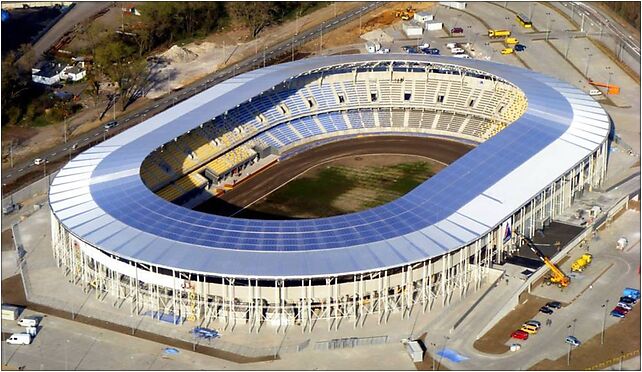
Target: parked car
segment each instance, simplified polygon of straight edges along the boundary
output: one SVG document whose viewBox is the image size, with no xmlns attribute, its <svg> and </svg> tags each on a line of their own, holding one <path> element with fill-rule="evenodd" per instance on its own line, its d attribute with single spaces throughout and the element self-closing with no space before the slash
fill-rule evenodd
<svg viewBox="0 0 642 372">
<path fill-rule="evenodd" d="M 612 310 L 614 310 L 626 315 L 626 314 L 630 311 L 626 309 L 618 306 L 617 306 Z"/>
<path fill-rule="evenodd" d="M 532 335 L 537 333 L 538 329 L 537 327 L 530 325 L 523 325 L 520 330 L 521 330 Z"/>
<path fill-rule="evenodd" d="M 511 334 L 511 337 L 514 338 L 523 340 L 527 340 L 529 336 L 530 335 L 526 332 L 519 330 L 517 330 Z"/>
<path fill-rule="evenodd" d="M 45 163 L 46 159 L 41 158 L 37 158 L 35 159 L 34 160 L 34 165 L 40 165 Z"/>
<path fill-rule="evenodd" d="M 633 298 L 626 296 L 622 296 L 624 297 L 620 297 L 619 302 L 623 302 L 629 304 L 635 304 L 637 301 Z"/>
<path fill-rule="evenodd" d="M 553 314 L 553 310 L 546 306 L 544 306 L 539 309 L 539 312 L 546 314 Z"/>
<path fill-rule="evenodd" d="M 523 324 L 526 325 L 530 325 L 536 327 L 537 329 L 541 328 L 541 323 L 538 321 L 534 320 L 530 320 Z"/>
<path fill-rule="evenodd" d="M 109 129 L 117 126 L 118 124 L 118 122 L 116 121 L 111 121 L 104 125 L 104 126 L 105 129 Z"/>
<path fill-rule="evenodd" d="M 576 337 L 572 336 L 567 336 L 565 340 L 566 343 L 576 347 L 581 345 L 581 343 Z"/>
<path fill-rule="evenodd" d="M 610 313 L 611 316 L 618 318 L 624 318 L 625 316 L 626 315 L 615 310 L 612 310 Z"/>
<path fill-rule="evenodd" d="M 455 27 L 451 29 L 451 33 L 453 34 L 458 33 L 462 33 L 464 32 L 463 28 L 459 27 Z"/>
<path fill-rule="evenodd" d="M 525 45 L 521 44 L 516 44 L 513 49 L 515 50 L 513 51 L 519 52 L 524 51 L 527 47 Z"/>
<path fill-rule="evenodd" d="M 440 50 L 437 48 L 428 48 L 427 50 L 426 48 L 427 53 L 433 55 L 440 55 Z"/>
<path fill-rule="evenodd" d="M 553 309 L 560 309 L 561 307 L 561 303 L 557 301 L 547 302 L 546 306 Z"/>
<path fill-rule="evenodd" d="M 12 203 L 2 207 L 2 212 L 5 215 L 7 215 L 15 211 L 20 209 L 20 204 L 14 203 Z"/>
<path fill-rule="evenodd" d="M 619 302 L 617 305 L 617 307 L 620 307 L 629 311 L 632 310 L 632 306 L 629 304 L 623 302 Z"/>
</svg>

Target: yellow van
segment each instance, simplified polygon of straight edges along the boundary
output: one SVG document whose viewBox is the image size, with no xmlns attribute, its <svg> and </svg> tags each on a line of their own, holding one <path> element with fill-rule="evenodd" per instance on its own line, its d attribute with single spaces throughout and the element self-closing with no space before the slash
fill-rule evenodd
<svg viewBox="0 0 642 372">
<path fill-rule="evenodd" d="M 538 332 L 536 327 L 532 325 L 527 324 L 523 324 L 521 328 L 521 330 L 530 334 L 535 334 Z"/>
</svg>

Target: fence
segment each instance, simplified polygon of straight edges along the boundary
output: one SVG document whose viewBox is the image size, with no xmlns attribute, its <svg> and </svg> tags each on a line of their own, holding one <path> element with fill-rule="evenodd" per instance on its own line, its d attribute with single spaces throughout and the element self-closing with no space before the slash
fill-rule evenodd
<svg viewBox="0 0 642 372">
<path fill-rule="evenodd" d="M 356 337 L 333 339 L 332 340 L 316 342 L 314 348 L 316 350 L 330 350 L 348 348 L 352 348 L 360 346 L 371 345 L 384 344 L 388 343 L 388 336 L 375 336 L 373 337 L 364 337 L 360 338 Z"/>
<path fill-rule="evenodd" d="M 59 171 L 56 171 L 42 178 L 7 196 L 2 199 L 2 206 L 7 205 L 12 203 L 17 203 L 22 201 L 33 197 L 40 194 L 44 194 L 48 192 L 49 186 L 51 181 L 56 175 Z"/>
<path fill-rule="evenodd" d="M 620 356 L 612 358 L 588 368 L 585 369 L 587 370 L 601 370 L 614 364 L 631 358 L 637 355 L 639 355 L 640 351 L 639 349 L 626 353 L 622 353 Z"/>
</svg>

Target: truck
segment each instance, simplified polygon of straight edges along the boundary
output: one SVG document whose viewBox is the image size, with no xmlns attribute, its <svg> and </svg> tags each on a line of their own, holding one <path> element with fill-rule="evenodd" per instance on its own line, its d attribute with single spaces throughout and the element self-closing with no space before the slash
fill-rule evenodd
<svg viewBox="0 0 642 372">
<path fill-rule="evenodd" d="M 505 40 L 505 44 L 510 45 L 518 44 L 518 39 L 514 37 L 507 37 Z"/>
<path fill-rule="evenodd" d="M 511 31 L 507 30 L 488 30 L 488 36 L 492 38 L 504 37 L 508 37 L 511 35 Z"/>
<path fill-rule="evenodd" d="M 622 293 L 623 293 L 623 296 L 632 298 L 632 299 L 636 300 L 636 301 L 640 299 L 640 292 L 638 289 L 630 288 L 625 288 Z"/>
<path fill-rule="evenodd" d="M 586 253 L 582 255 L 582 256 L 572 263 L 571 267 L 571 271 L 574 272 L 581 272 L 591 263 L 592 259 L 592 255 L 590 253 Z"/>
</svg>

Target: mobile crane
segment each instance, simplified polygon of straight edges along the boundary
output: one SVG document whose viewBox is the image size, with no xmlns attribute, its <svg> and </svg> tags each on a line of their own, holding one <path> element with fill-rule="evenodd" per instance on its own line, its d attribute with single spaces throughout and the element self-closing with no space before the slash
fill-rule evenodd
<svg viewBox="0 0 642 372">
<path fill-rule="evenodd" d="M 547 285 L 556 284 L 561 288 L 567 287 L 570 283 L 570 278 L 564 273 L 547 257 L 538 249 L 531 239 L 519 233 L 514 233 L 519 237 L 525 241 L 531 250 L 550 270 L 552 274 L 545 278 Z"/>
</svg>

